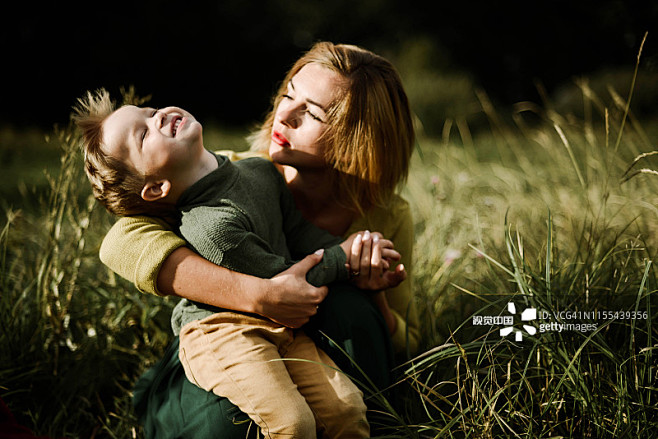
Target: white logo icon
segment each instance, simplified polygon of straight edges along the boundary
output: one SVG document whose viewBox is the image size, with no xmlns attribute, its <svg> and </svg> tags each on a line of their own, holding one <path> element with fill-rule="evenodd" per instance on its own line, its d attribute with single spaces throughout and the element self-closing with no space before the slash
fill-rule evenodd
<svg viewBox="0 0 658 439">
<path fill-rule="evenodd" d="M 515 341 L 520 342 L 523 338 L 522 331 L 511 326 L 508 326 L 500 329 L 500 337 L 507 337 L 510 333 L 515 332 Z M 537 319 L 537 312 L 536 308 L 526 308 L 521 314 L 521 321 L 529 321 Z M 530 335 L 536 335 L 537 330 L 534 326 L 523 324 L 523 329 Z M 509 302 L 507 307 L 509 313 L 515 315 L 516 313 L 516 308 L 514 302 Z"/>
</svg>

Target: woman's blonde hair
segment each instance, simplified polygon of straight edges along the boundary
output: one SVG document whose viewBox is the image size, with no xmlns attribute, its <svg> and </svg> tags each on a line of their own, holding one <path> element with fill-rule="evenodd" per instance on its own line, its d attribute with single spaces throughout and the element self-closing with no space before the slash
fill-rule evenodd
<svg viewBox="0 0 658 439">
<path fill-rule="evenodd" d="M 106 153 L 103 149 L 103 123 L 117 108 L 106 89 L 100 89 L 95 92 L 87 92 L 85 96 L 79 99 L 73 109 L 72 118 L 81 132 L 81 146 L 84 156 L 84 166 L 85 172 L 91 184 L 94 197 L 111 213 L 120 216 L 143 214 L 149 214 L 163 217 L 171 214 L 171 206 L 161 202 L 155 201 L 148 202 L 141 198 L 141 192 L 146 180 L 144 176 L 130 165 L 119 160 Z"/>
<path fill-rule="evenodd" d="M 397 70 L 388 60 L 367 50 L 353 45 L 335 44 L 328 42 L 318 42 L 296 62 L 286 76 L 273 100 L 273 107 L 259 131 L 252 136 L 253 149 L 266 151 L 269 146 L 276 110 L 287 90 L 288 83 L 306 64 L 315 63 L 340 74 L 346 81 L 346 88 L 329 110 L 328 126 L 323 138 L 328 143 L 325 159 L 337 171 L 336 184 L 339 199 L 347 201 L 351 207 L 362 213 L 374 206 L 386 206 L 399 184 L 406 180 L 415 139 L 411 113 L 407 97 Z"/>
</svg>

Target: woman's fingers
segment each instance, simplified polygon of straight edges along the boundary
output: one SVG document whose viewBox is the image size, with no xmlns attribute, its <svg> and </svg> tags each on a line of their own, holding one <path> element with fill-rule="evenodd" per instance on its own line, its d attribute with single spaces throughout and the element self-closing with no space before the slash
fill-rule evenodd
<svg viewBox="0 0 658 439">
<path fill-rule="evenodd" d="M 386 261 L 383 260 L 383 257 L 381 245 L 381 241 L 380 237 L 376 233 L 372 237 L 372 246 L 370 262 L 370 277 L 375 279 L 381 277 L 384 266 Z"/>
<path fill-rule="evenodd" d="M 396 251 L 392 249 L 382 249 L 381 252 L 382 258 L 389 261 L 399 261 L 401 258 L 401 254 Z"/>
<path fill-rule="evenodd" d="M 369 231 L 365 230 L 362 240 L 362 248 L 359 267 L 360 276 L 366 278 L 370 276 L 372 255 L 371 256 L 372 248 L 372 237 Z"/>
<path fill-rule="evenodd" d="M 400 253 L 396 251 L 393 244 L 391 240 L 385 239 L 380 239 L 380 246 L 382 249 L 382 257 L 385 259 L 393 260 L 397 261 L 401 259 Z"/>
<path fill-rule="evenodd" d="M 383 238 L 381 234 L 376 232 L 363 231 L 356 234 L 351 244 L 347 264 L 350 271 L 350 277 L 358 288 L 373 290 L 380 290 L 395 286 L 406 278 L 406 274 L 400 265 L 394 272 L 389 272 L 394 262 L 401 259 L 400 253 L 395 250 L 391 241 Z"/>
<path fill-rule="evenodd" d="M 359 274 L 360 268 L 361 252 L 362 254 L 363 235 L 359 232 L 353 241 L 350 252 L 350 256 L 348 262 L 350 266 L 351 272 L 351 277 L 358 276 Z"/>
</svg>

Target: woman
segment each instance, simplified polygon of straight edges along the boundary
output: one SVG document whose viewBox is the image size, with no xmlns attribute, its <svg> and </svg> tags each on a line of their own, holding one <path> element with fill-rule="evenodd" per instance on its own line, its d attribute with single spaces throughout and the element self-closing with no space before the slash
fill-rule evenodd
<svg viewBox="0 0 658 439">
<path fill-rule="evenodd" d="M 397 72 L 387 60 L 355 46 L 318 43 L 295 63 L 275 96 L 272 109 L 260 131 L 252 137 L 254 151 L 266 152 L 282 172 L 300 210 L 308 220 L 336 235 L 348 235 L 357 230 L 376 230 L 392 241 L 401 254 L 403 267 L 410 273 L 413 241 L 413 226 L 408 204 L 394 192 L 406 178 L 414 142 L 414 134 L 409 106 Z M 284 273 L 270 280 L 252 278 L 217 267 L 184 247 L 185 243 L 155 220 L 146 218 L 127 218 L 118 221 L 103 242 L 101 258 L 111 269 L 134 282 L 140 290 L 163 295 L 174 295 L 236 311 L 256 313 L 288 326 L 297 327 L 308 322 L 332 340 L 325 340 L 321 334 L 316 340 L 346 373 L 356 373 L 361 367 L 378 388 L 388 384 L 386 373 L 391 365 L 387 345 L 389 335 L 396 354 L 414 353 L 418 346 L 418 322 L 409 280 L 392 289 L 375 293 L 368 298 L 347 289 L 315 289 L 305 282 L 305 271 L 319 260 L 313 254 Z M 171 423 L 179 423 L 178 438 L 193 430 L 195 437 L 204 437 L 198 429 L 206 423 L 198 416 L 218 410 L 229 419 L 235 415 L 230 403 L 210 395 L 202 395 L 181 377 L 179 363 L 172 347 L 158 370 L 149 372 L 136 388 L 137 411 L 146 410 L 145 429 L 163 437 L 157 422 L 166 421 L 168 433 L 176 429 Z M 376 235 L 363 237 L 363 254 L 368 254 Z M 216 418 L 212 428 L 228 437 L 229 426 L 218 427 Z M 372 274 L 364 271 L 356 274 L 364 283 Z M 359 266 L 359 255 L 352 255 L 350 265 Z M 347 351 L 359 367 L 355 368 L 342 352 Z"/>
</svg>

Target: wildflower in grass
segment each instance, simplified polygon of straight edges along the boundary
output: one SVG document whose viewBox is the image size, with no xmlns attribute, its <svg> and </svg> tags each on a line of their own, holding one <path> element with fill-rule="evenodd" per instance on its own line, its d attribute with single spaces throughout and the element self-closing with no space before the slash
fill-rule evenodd
<svg viewBox="0 0 658 439">
<path fill-rule="evenodd" d="M 456 249 L 448 249 L 445 254 L 443 260 L 445 265 L 449 265 L 451 264 L 462 256 L 462 252 L 460 250 Z"/>
</svg>

